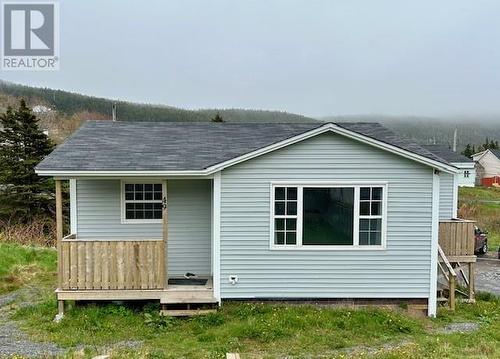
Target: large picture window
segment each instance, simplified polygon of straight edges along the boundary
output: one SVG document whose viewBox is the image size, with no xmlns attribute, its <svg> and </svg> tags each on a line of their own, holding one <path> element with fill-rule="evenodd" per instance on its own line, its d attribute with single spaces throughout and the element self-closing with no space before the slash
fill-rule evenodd
<svg viewBox="0 0 500 359">
<path fill-rule="evenodd" d="M 123 183 L 122 189 L 123 201 L 123 217 L 126 222 L 157 222 L 162 220 L 162 183 Z"/>
<path fill-rule="evenodd" d="M 385 185 L 272 185 L 273 197 L 272 229 L 273 235 L 272 246 L 276 248 L 321 248 L 326 246 L 330 248 L 359 247 L 372 248 L 383 245 L 385 196 L 386 189 Z"/>
</svg>

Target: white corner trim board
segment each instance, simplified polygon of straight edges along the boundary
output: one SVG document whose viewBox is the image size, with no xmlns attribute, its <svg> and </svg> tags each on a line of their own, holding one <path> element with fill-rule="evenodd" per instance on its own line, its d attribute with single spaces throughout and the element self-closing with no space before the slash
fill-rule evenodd
<svg viewBox="0 0 500 359">
<path fill-rule="evenodd" d="M 437 273 L 438 247 L 439 225 L 439 192 L 440 182 L 439 171 L 433 170 L 432 174 L 433 178 L 432 193 L 432 214 L 431 237 L 430 269 L 429 297 L 428 300 L 428 316 L 435 317 L 437 308 Z"/>
<path fill-rule="evenodd" d="M 103 177 L 115 176 L 119 177 L 148 176 L 208 176 L 234 165 L 265 154 L 323 133 L 332 132 L 345 136 L 352 139 L 387 151 L 432 167 L 448 173 L 454 174 L 459 172 L 460 170 L 453 166 L 442 163 L 398 147 L 343 128 L 332 123 L 329 123 L 322 126 L 293 137 L 259 149 L 201 170 L 188 170 L 184 171 L 180 170 L 170 171 L 125 171 L 101 170 L 97 171 L 87 170 L 82 171 L 76 170 L 36 170 L 36 173 L 43 176 L 67 177 L 76 176 Z"/>
<path fill-rule="evenodd" d="M 214 296 L 220 305 L 221 300 L 220 285 L 220 236 L 221 228 L 220 230 L 221 210 L 221 172 L 214 173 L 213 182 L 213 189 L 212 194 L 213 194 L 212 231 L 213 242 L 212 255 L 212 260 L 213 284 Z"/>
<path fill-rule="evenodd" d="M 70 195 L 70 228 L 71 234 L 76 234 L 78 226 L 77 221 L 78 217 L 77 212 L 78 205 L 77 204 L 77 180 L 75 179 L 70 179 L 69 181 Z"/>
</svg>

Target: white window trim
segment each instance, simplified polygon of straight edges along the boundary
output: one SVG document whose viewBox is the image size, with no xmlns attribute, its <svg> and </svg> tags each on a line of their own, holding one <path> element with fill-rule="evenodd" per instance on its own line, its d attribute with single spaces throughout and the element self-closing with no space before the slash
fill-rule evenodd
<svg viewBox="0 0 500 359">
<path fill-rule="evenodd" d="M 121 224 L 161 224 L 163 219 L 126 219 L 125 212 L 125 203 L 126 205 L 125 196 L 125 184 L 160 184 L 161 182 L 162 188 L 162 201 L 165 196 L 165 185 L 164 180 L 156 179 L 136 179 L 130 180 L 121 180 L 121 184 L 120 189 L 121 193 L 120 195 L 121 201 L 120 205 L 121 209 Z M 159 202 L 153 200 L 152 203 Z M 148 202 L 146 201 L 139 201 L 142 202 Z"/>
<path fill-rule="evenodd" d="M 292 250 L 309 251 L 348 251 L 352 250 L 375 251 L 386 250 L 388 183 L 389 182 L 371 181 L 308 181 L 271 181 L 270 186 L 270 250 L 283 250 L 288 251 Z M 354 188 L 354 202 L 353 245 L 302 245 L 302 222 L 303 200 L 303 187 L 331 188 L 334 187 L 347 187 Z M 359 245 L 359 223 L 360 217 L 367 217 L 359 215 L 359 195 L 361 187 L 383 187 L 382 206 L 382 220 L 381 241 L 381 245 Z M 297 245 L 276 245 L 274 242 L 274 219 L 287 216 L 274 216 L 275 187 L 297 187 L 298 191 L 297 212 Z"/>
</svg>

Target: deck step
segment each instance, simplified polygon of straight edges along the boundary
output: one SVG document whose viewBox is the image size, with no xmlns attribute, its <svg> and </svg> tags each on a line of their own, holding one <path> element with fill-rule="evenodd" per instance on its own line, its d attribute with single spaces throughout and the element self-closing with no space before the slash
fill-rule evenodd
<svg viewBox="0 0 500 359">
<path fill-rule="evenodd" d="M 190 303 L 197 304 L 201 304 L 205 303 L 210 304 L 219 302 L 214 298 L 212 291 L 170 291 L 162 293 L 160 300 L 160 304 L 186 304 Z"/>
<path fill-rule="evenodd" d="M 185 317 L 201 315 L 205 315 L 210 313 L 214 313 L 218 310 L 214 309 L 190 309 L 192 310 L 184 309 L 180 309 L 182 310 L 176 309 L 177 310 L 171 309 L 162 309 L 164 310 L 160 310 L 160 315 L 176 317 Z"/>
</svg>

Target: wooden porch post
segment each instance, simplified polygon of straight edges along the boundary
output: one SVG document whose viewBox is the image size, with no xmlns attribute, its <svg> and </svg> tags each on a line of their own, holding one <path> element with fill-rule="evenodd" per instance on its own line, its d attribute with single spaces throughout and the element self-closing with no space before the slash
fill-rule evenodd
<svg viewBox="0 0 500 359">
<path fill-rule="evenodd" d="M 55 181 L 55 190 L 56 212 L 56 236 L 57 254 L 58 276 L 58 288 L 62 288 L 63 266 L 62 249 L 63 227 L 62 201 L 62 191 L 61 180 L 57 179 Z M 58 307 L 59 315 L 63 315 L 64 307 L 64 301 L 58 300 Z"/>
<path fill-rule="evenodd" d="M 163 239 L 162 244 L 162 249 L 164 257 L 164 264 L 162 267 L 161 265 L 162 271 L 160 274 L 161 282 L 164 286 L 164 288 L 168 288 L 168 211 L 167 192 L 168 194 L 167 185 L 167 181 L 164 181 L 163 188 L 163 199 L 162 222 L 162 235 Z"/>
<path fill-rule="evenodd" d="M 469 301 L 474 301 L 475 299 L 475 271 L 474 273 L 475 267 L 474 262 L 469 262 L 468 265 L 469 278 L 468 293 Z"/>
</svg>

